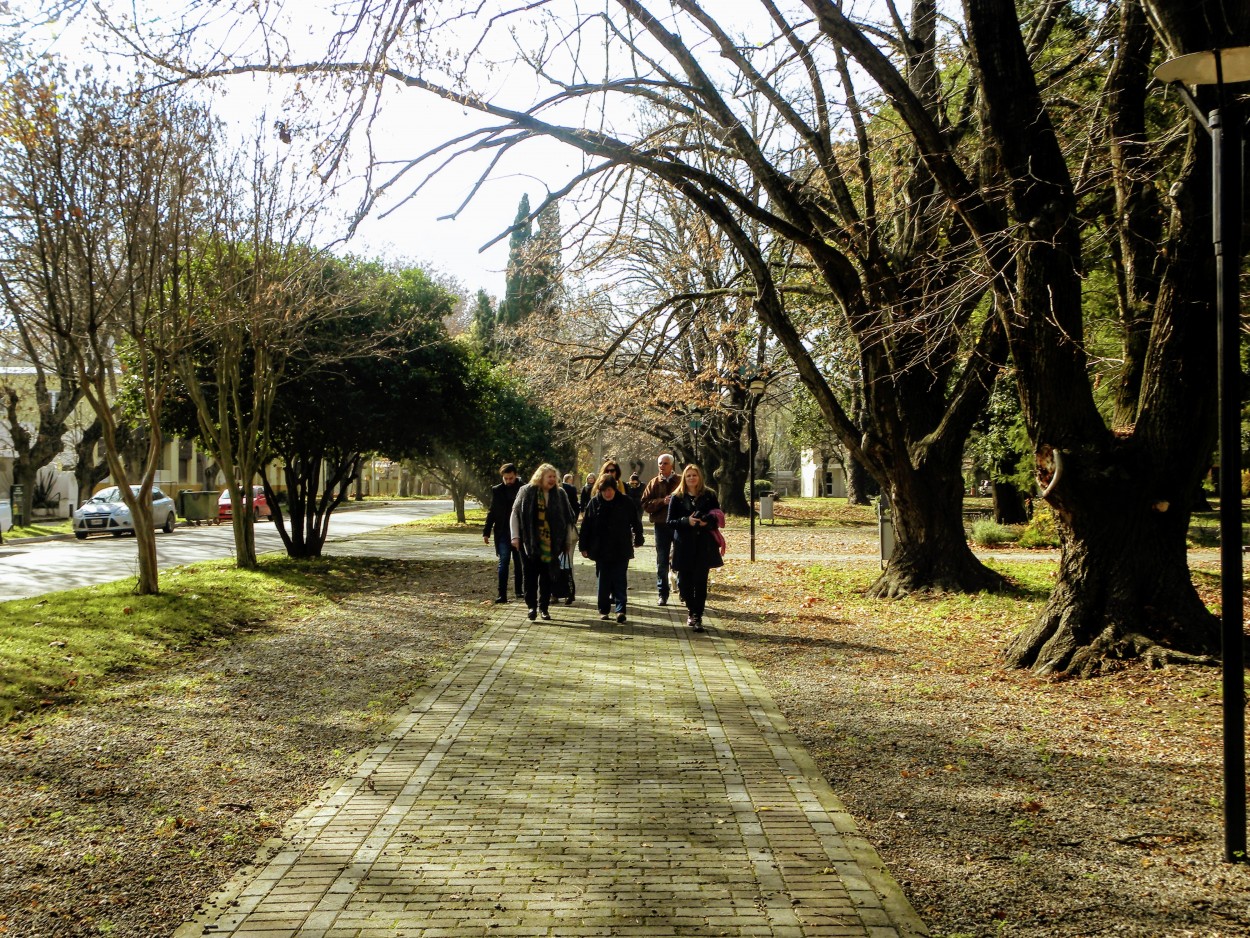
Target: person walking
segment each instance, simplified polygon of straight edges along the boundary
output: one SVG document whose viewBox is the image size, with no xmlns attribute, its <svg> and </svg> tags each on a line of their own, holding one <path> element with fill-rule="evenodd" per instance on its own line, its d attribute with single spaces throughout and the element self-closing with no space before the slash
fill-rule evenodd
<svg viewBox="0 0 1250 938">
<path fill-rule="evenodd" d="M 704 631 L 702 622 L 707 596 L 709 571 L 724 564 L 714 533 L 718 525 L 716 514 L 721 513 L 717 495 L 706 487 L 702 471 L 697 465 L 689 464 L 683 470 L 680 483 L 671 498 L 666 524 L 673 533 L 673 549 L 672 564 L 677 573 L 679 594 L 688 611 L 687 625 L 697 632 Z"/>
<path fill-rule="evenodd" d="M 501 483 L 492 487 L 490 504 L 483 529 L 484 543 L 490 544 L 493 531 L 495 551 L 498 559 L 498 588 L 495 603 L 503 604 L 508 602 L 508 575 L 510 562 L 513 570 L 516 599 L 522 596 L 522 573 L 520 556 L 511 545 L 511 514 L 516 495 L 521 486 L 516 465 L 509 462 L 500 467 Z"/>
<path fill-rule="evenodd" d="M 579 491 L 573 483 L 574 477 L 572 473 L 566 473 L 563 477 L 561 485 L 567 496 L 573 509 L 575 516 L 579 515 L 584 510 L 584 506 L 580 502 Z"/>
<path fill-rule="evenodd" d="M 580 510 L 584 512 L 586 507 L 594 493 L 594 489 L 597 478 L 595 473 L 587 473 L 585 477 L 585 483 L 581 489 L 579 498 Z"/>
<path fill-rule="evenodd" d="M 511 515 L 510 527 L 513 547 L 521 553 L 524 578 L 524 593 L 530 621 L 540 614 L 544 620 L 550 619 L 549 608 L 553 581 L 562 574 L 559 558 L 572 549 L 576 539 L 575 516 L 564 490 L 558 485 L 558 473 L 554 466 L 544 463 L 538 467 L 528 484 L 521 486 L 517 493 Z"/>
<path fill-rule="evenodd" d="M 644 486 L 640 479 L 639 475 L 635 472 L 630 475 L 628 480 L 624 485 L 624 492 L 634 504 L 636 510 L 641 518 L 642 512 L 641 503 L 641 499 Z"/>
<path fill-rule="evenodd" d="M 674 471 L 674 457 L 670 454 L 661 454 L 657 460 L 658 474 L 646 484 L 640 497 L 641 508 L 653 526 L 655 540 L 658 605 L 666 607 L 670 593 L 669 576 L 670 556 L 672 545 L 672 531 L 666 523 L 672 494 L 681 480 Z"/>
<path fill-rule="evenodd" d="M 620 484 L 612 473 L 601 473 L 593 496 L 583 514 L 579 543 L 582 555 L 595 561 L 597 569 L 597 605 L 601 620 L 608 620 L 614 608 L 617 623 L 626 623 L 628 565 L 634 554 L 634 548 L 643 545 L 643 530 L 640 518 L 631 501 L 620 492 Z"/>
</svg>

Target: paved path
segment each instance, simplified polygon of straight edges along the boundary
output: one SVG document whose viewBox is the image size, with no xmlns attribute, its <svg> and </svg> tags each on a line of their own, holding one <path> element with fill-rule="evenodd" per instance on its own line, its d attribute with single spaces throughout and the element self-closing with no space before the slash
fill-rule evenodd
<svg viewBox="0 0 1250 938">
<path fill-rule="evenodd" d="M 500 607 L 459 663 L 400 719 L 392 734 L 365 756 L 352 776 L 299 814 L 250 871 L 245 871 L 175 938 L 208 935 L 242 938 L 434 938 L 438 936 L 899 936 L 925 934 L 924 927 L 786 725 L 754 673 L 714 625 L 703 636 L 687 632 L 681 607 L 657 608 L 640 573 L 630 593 L 639 598 L 626 625 L 600 621 L 594 611 L 590 566 L 582 565 L 582 596 L 573 607 L 553 606 L 553 621 L 528 622 L 522 603 Z"/>
</svg>

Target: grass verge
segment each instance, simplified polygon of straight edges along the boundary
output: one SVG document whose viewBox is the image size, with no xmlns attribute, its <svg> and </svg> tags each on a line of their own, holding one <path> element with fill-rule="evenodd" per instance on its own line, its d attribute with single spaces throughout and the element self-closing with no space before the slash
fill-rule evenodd
<svg viewBox="0 0 1250 938">
<path fill-rule="evenodd" d="M 462 533 L 469 531 L 476 530 L 480 532 L 485 522 L 487 512 L 485 508 L 467 508 L 465 512 L 466 520 L 463 524 L 459 523 L 454 512 L 447 512 L 408 522 L 402 527 L 409 528 L 416 528 L 427 533 Z"/>
<path fill-rule="evenodd" d="M 366 591 L 389 561 L 375 558 L 326 558 L 296 561 L 283 557 L 265 557 L 258 570 L 239 570 L 226 560 L 190 565 L 161 573 L 161 594 L 136 596 L 132 579 L 0 604 L 0 724 L 51 704 L 88 700 L 108 677 L 157 666 L 183 650 L 236 638 L 239 634 L 256 631 L 272 618 L 307 615 L 348 594 Z"/>
<path fill-rule="evenodd" d="M 34 537 L 68 534 L 72 533 L 72 521 L 68 518 L 59 520 L 42 522 L 20 526 L 15 525 L 3 534 L 5 541 Z"/>
</svg>

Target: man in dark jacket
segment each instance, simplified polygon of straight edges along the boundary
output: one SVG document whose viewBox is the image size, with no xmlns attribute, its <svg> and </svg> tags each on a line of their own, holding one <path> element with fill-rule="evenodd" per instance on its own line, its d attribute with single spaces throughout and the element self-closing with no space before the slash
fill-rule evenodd
<svg viewBox="0 0 1250 938">
<path fill-rule="evenodd" d="M 573 483 L 573 473 L 566 473 L 563 477 L 561 485 L 568 498 L 575 515 L 579 515 L 584 508 L 580 501 L 579 493 L 576 487 Z"/>
<path fill-rule="evenodd" d="M 600 474 L 596 493 L 585 508 L 580 535 L 581 554 L 595 561 L 598 575 L 597 604 L 601 619 L 610 619 L 610 606 L 615 605 L 616 621 L 625 624 L 628 569 L 629 560 L 634 556 L 634 548 L 643 544 L 643 530 L 640 517 L 631 500 L 620 492 L 620 484 L 612 474 Z"/>
<path fill-rule="evenodd" d="M 667 524 L 668 510 L 672 494 L 680 482 L 680 478 L 674 470 L 674 457 L 670 454 L 662 454 L 657 460 L 659 472 L 644 488 L 641 497 L 641 508 L 648 516 L 654 530 L 657 561 L 657 580 L 658 602 L 659 606 L 667 606 L 670 591 L 669 576 L 670 555 L 672 544 L 672 531 Z"/>
<path fill-rule="evenodd" d="M 483 532 L 484 542 L 489 544 L 493 530 L 495 550 L 498 558 L 498 590 L 495 602 L 500 604 L 508 602 L 507 590 L 509 563 L 512 563 L 516 598 L 520 598 L 522 594 L 522 572 L 519 555 L 511 546 L 510 521 L 513 504 L 520 485 L 516 464 L 508 462 L 500 467 L 502 483 L 492 487 L 491 498 Z"/>
</svg>

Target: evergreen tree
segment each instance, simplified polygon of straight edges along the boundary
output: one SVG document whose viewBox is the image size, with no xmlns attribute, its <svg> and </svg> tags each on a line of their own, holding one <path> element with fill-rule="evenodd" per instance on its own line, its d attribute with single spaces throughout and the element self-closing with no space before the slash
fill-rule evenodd
<svg viewBox="0 0 1250 938">
<path fill-rule="evenodd" d="M 499 306 L 497 320 L 502 325 L 515 325 L 532 309 L 532 295 L 529 290 L 527 270 L 527 246 L 533 237 L 528 194 L 524 194 L 519 204 L 510 240 L 509 255 L 506 273 L 505 296 Z"/>
<path fill-rule="evenodd" d="M 492 347 L 494 340 L 494 333 L 496 322 L 496 311 L 494 302 L 484 289 L 479 289 L 476 294 L 470 329 L 470 335 L 475 346 L 479 349 L 485 351 Z"/>
</svg>

